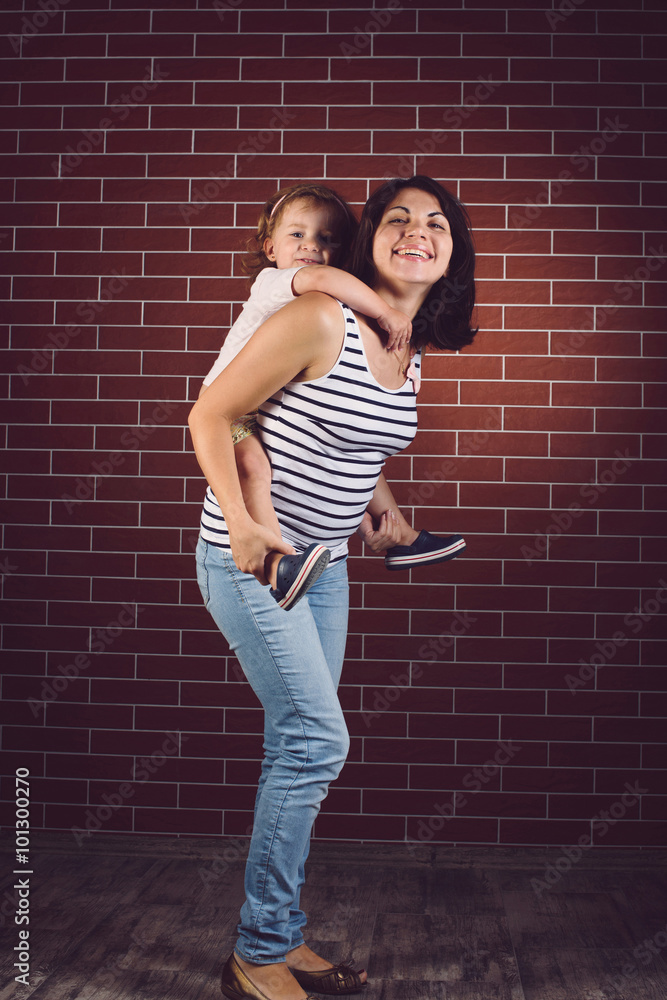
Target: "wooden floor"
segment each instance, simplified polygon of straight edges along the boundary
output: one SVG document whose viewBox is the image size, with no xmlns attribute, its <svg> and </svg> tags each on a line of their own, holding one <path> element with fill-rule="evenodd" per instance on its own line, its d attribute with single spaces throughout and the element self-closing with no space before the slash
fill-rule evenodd
<svg viewBox="0 0 667 1000">
<path fill-rule="evenodd" d="M 370 972 L 366 1000 L 667 1000 L 667 852 L 587 850 L 577 862 L 558 851 L 424 847 L 411 854 L 402 846 L 314 844 L 304 898 L 311 947 L 334 960 L 351 957 Z M 77 847 L 71 836 L 53 834 L 32 840 L 29 907 L 30 986 L 15 983 L 19 926 L 14 923 L 15 902 L 13 892 L 15 859 L 10 842 L 0 845 L 2 906 L 0 999 L 30 997 L 56 1000 L 220 1000 L 219 971 L 233 945 L 242 893 L 243 864 L 240 850 L 224 841 L 98 836 Z"/>
</svg>

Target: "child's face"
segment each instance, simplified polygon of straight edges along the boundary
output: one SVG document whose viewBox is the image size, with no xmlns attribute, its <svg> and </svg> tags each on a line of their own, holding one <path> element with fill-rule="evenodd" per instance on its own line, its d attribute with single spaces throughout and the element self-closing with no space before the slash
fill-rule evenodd
<svg viewBox="0 0 667 1000">
<path fill-rule="evenodd" d="M 281 269 L 316 264 L 329 264 L 334 252 L 333 234 L 331 226 L 330 210 L 326 206 L 304 198 L 291 201 L 282 212 L 271 236 L 264 241 L 263 250 L 269 261 L 275 261 L 277 268 Z"/>
</svg>

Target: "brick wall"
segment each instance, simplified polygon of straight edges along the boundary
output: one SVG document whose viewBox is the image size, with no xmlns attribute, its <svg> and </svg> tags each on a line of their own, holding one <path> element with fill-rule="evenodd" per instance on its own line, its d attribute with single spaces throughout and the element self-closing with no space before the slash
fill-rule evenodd
<svg viewBox="0 0 667 1000">
<path fill-rule="evenodd" d="M 400 501 L 419 527 L 466 533 L 465 557 L 398 579 L 353 541 L 351 630 L 341 695 L 352 736 L 351 757 L 316 823 L 322 838 L 502 844 L 656 845 L 665 839 L 666 581 L 664 527 L 665 322 L 665 12 L 659 0 L 518 0 L 512 7 L 487 0 L 315 4 L 305 0 L 4 0 L 2 13 L 2 227 L 7 460 L 3 545 L 3 748 L 10 800 L 17 766 L 31 770 L 32 826 L 63 830 L 238 836 L 248 828 L 261 748 L 261 711 L 199 599 L 192 555 L 204 486 L 185 428 L 189 407 L 246 292 L 237 254 L 263 202 L 281 183 L 324 178 L 358 207 L 384 176 L 429 173 L 453 189 L 470 208 L 479 251 L 479 337 L 465 353 L 428 356 L 417 442 L 386 469 Z"/>
</svg>

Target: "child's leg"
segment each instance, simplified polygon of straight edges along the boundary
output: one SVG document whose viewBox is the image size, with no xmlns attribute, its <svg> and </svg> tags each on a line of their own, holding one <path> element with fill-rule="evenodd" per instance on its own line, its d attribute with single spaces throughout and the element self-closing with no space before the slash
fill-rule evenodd
<svg viewBox="0 0 667 1000">
<path fill-rule="evenodd" d="M 247 414 L 233 421 L 231 427 L 237 468 L 242 493 L 247 511 L 255 522 L 272 531 L 281 539 L 282 533 L 271 499 L 271 465 L 260 439 L 255 431 L 256 423 L 254 414 Z M 330 561 L 330 552 L 325 546 L 313 542 L 300 555 L 291 547 L 293 555 L 276 550 L 269 552 L 264 561 L 264 570 L 275 599 L 284 610 L 289 610 L 304 596 L 317 580 Z"/>
<path fill-rule="evenodd" d="M 385 565 L 388 570 L 407 570 L 453 559 L 464 551 L 466 547 L 465 542 L 461 535 L 437 536 L 423 530 L 417 531 L 409 526 L 396 506 L 396 502 L 386 481 L 382 475 L 364 517 L 375 521 L 386 511 L 387 515 L 379 524 L 375 535 L 363 521 L 359 532 L 366 543 L 375 551 L 381 551 L 377 546 L 378 540 L 384 546 L 387 533 L 386 521 L 388 517 L 394 520 L 394 524 L 398 524 L 401 540 L 385 551 Z"/>
<path fill-rule="evenodd" d="M 270 493 L 271 485 L 271 468 L 269 460 L 258 435 L 252 434 L 236 443 L 234 451 L 244 502 L 252 519 L 280 535 L 281 533 L 278 520 L 272 505 Z"/>
<path fill-rule="evenodd" d="M 235 443 L 235 457 L 242 493 L 247 510 L 253 520 L 281 536 L 281 529 L 271 501 L 271 465 L 258 435 L 253 432 Z M 276 576 L 278 564 L 283 554 L 277 551 L 271 553 L 265 561 L 266 574 L 272 587 L 276 588 Z"/>
<path fill-rule="evenodd" d="M 410 526 L 399 509 L 395 499 L 383 473 L 381 473 L 377 485 L 367 509 L 374 521 L 378 524 L 383 513 L 390 510 L 398 522 L 400 533 L 400 541 L 395 544 L 411 545 L 420 533 Z"/>
</svg>

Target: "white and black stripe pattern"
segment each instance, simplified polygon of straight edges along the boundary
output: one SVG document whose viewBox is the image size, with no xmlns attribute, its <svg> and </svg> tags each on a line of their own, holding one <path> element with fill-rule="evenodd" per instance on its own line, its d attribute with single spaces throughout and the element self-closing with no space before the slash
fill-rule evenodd
<svg viewBox="0 0 667 1000">
<path fill-rule="evenodd" d="M 290 383 L 259 408 L 261 438 L 272 464 L 272 500 L 285 538 L 300 552 L 313 542 L 320 542 L 331 550 L 332 562 L 345 556 L 348 538 L 355 532 L 372 495 L 386 458 L 408 447 L 417 430 L 416 397 L 411 380 L 395 391 L 385 388 L 371 375 L 354 313 L 341 303 L 347 329 L 341 354 L 330 372 L 315 381 Z M 230 548 L 223 516 L 209 486 L 206 494 L 201 525 L 202 537 L 213 545 Z M 413 360 L 419 375 L 420 353 Z"/>
</svg>

